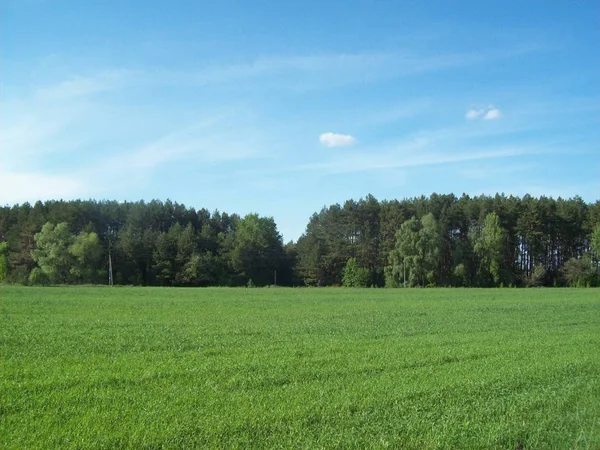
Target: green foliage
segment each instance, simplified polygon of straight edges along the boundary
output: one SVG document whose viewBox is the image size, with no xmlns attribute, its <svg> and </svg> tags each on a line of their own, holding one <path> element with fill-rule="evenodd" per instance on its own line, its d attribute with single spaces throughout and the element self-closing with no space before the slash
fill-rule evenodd
<svg viewBox="0 0 600 450">
<path fill-rule="evenodd" d="M 16 284 L 26 286 L 29 284 L 29 277 L 30 273 L 25 266 L 18 266 L 10 269 L 5 280 L 6 283 L 11 284 Z"/>
<path fill-rule="evenodd" d="M 464 263 L 459 263 L 454 269 L 454 270 L 453 274 L 456 280 L 456 285 L 463 287 L 469 286 L 469 278 L 467 269 Z"/>
<path fill-rule="evenodd" d="M 103 250 L 98 235 L 94 232 L 83 232 L 74 237 L 73 242 L 69 248 L 69 252 L 73 257 L 73 261 L 70 273 L 73 281 L 80 283 L 93 283 L 95 284 L 99 282 L 99 270 L 102 263 L 103 255 Z"/>
<path fill-rule="evenodd" d="M 388 266 L 386 272 L 387 286 L 404 285 L 417 285 L 417 274 L 419 269 L 420 261 L 418 254 L 417 244 L 421 223 L 416 217 L 413 217 L 402 224 L 396 235 L 396 247 L 390 253 Z"/>
<path fill-rule="evenodd" d="M 429 213 L 420 220 L 414 217 L 403 223 L 396 235 L 396 247 L 390 253 L 386 270 L 386 285 L 391 286 L 405 285 L 412 286 L 435 286 L 439 281 L 439 265 L 441 241 L 441 236 L 439 226 L 433 215 Z"/>
<path fill-rule="evenodd" d="M 51 284 L 51 281 L 49 277 L 46 272 L 44 272 L 41 268 L 37 267 L 32 270 L 29 276 L 29 284 L 36 286 L 46 286 Z"/>
<path fill-rule="evenodd" d="M 8 252 L 9 250 L 7 242 L 0 242 L 0 283 L 6 281 L 8 274 Z"/>
<path fill-rule="evenodd" d="M 385 286 L 387 288 L 396 288 L 403 287 L 403 280 L 399 277 L 401 277 L 401 267 L 399 271 L 397 266 L 389 265 L 384 268 Z"/>
<path fill-rule="evenodd" d="M 34 237 L 36 246 L 32 253 L 33 260 L 37 263 L 39 271 L 32 271 L 29 280 L 35 284 L 41 284 L 31 280 L 42 280 L 51 284 L 79 283 L 83 282 L 90 283 L 98 283 L 98 271 L 103 251 L 98 236 L 95 232 L 83 232 L 75 236 L 69 230 L 66 222 L 55 225 L 48 221 Z M 39 273 L 44 273 L 44 279 Z"/>
<path fill-rule="evenodd" d="M 153 260 L 153 269 L 157 280 L 159 284 L 164 286 L 172 284 L 175 280 L 177 272 L 176 258 L 177 254 L 177 242 L 181 233 L 181 225 L 175 224 L 170 228 L 168 232 L 160 233 L 157 237 L 154 245 Z"/>
<path fill-rule="evenodd" d="M 590 237 L 590 245 L 595 259 L 596 265 L 596 270 L 600 273 L 600 222 L 595 228 L 594 228 Z"/>
<path fill-rule="evenodd" d="M 485 217 L 484 223 L 481 229 L 475 230 L 471 233 L 470 237 L 473 243 L 473 248 L 475 253 L 479 258 L 479 279 L 485 284 L 485 280 L 489 279 L 494 286 L 499 286 L 502 281 L 502 265 L 504 254 L 504 248 L 506 240 L 506 232 L 500 225 L 499 217 L 494 211 Z"/>
<path fill-rule="evenodd" d="M 442 241 L 441 232 L 438 223 L 432 213 L 424 215 L 421 221 L 422 227 L 419 234 L 418 246 L 420 255 L 422 260 L 423 272 L 423 285 L 435 286 L 440 279 L 439 271 Z"/>
<path fill-rule="evenodd" d="M 600 284 L 600 278 L 593 266 L 590 256 L 587 254 L 580 258 L 571 258 L 563 265 L 562 272 L 564 278 L 568 285 L 574 287 L 592 287 Z"/>
<path fill-rule="evenodd" d="M 29 288 L 0 285 L 0 352 L 2 356 L 0 375 L 0 449 L 113 449 L 312 448 L 469 449 L 539 449 L 600 448 L 598 372 L 600 365 L 600 308 L 597 290 L 481 290 L 445 289 L 413 290 L 281 289 L 180 289 L 81 287 Z"/>
<path fill-rule="evenodd" d="M 367 287 L 369 279 L 369 274 L 367 270 L 358 266 L 358 264 L 355 258 L 350 258 L 347 262 L 345 267 L 344 267 L 342 280 L 343 286 L 348 287 Z"/>
<path fill-rule="evenodd" d="M 595 226 L 591 235 L 590 242 L 592 248 L 595 254 L 599 256 L 600 258 L 600 223 Z"/>
<path fill-rule="evenodd" d="M 543 265 L 538 263 L 534 268 L 531 280 L 531 285 L 536 286 L 542 286 L 546 285 L 547 281 L 547 271 Z"/>
<path fill-rule="evenodd" d="M 71 269 L 74 265 L 75 259 L 70 251 L 71 245 L 75 242 L 75 238 L 68 228 L 68 224 L 65 222 L 55 225 L 47 221 L 42 228 L 42 230 L 34 236 L 36 246 L 32 253 L 33 260 L 36 262 L 40 269 L 46 276 L 51 284 L 63 284 L 71 281 Z"/>
<path fill-rule="evenodd" d="M 256 285 L 261 286 L 272 284 L 274 279 L 274 274 L 283 258 L 283 248 L 282 239 L 272 218 L 262 218 L 255 214 L 249 214 L 239 221 L 236 227 L 231 256 L 231 267 L 247 279 L 251 279 Z"/>
<path fill-rule="evenodd" d="M 600 202 L 586 203 L 579 197 L 555 200 L 545 197 L 468 196 L 440 195 L 435 193 L 431 196 L 379 201 L 372 196 L 329 206 L 312 215 L 302 236 L 284 247 L 273 219 L 255 216 L 242 219 L 235 214 L 191 208 L 170 201 L 130 202 L 100 201 L 51 201 L 0 207 L 0 239 L 8 246 L 0 260 L 4 283 L 26 283 L 33 268 L 40 267 L 56 283 L 106 283 L 109 253 L 111 257 L 115 283 L 122 284 L 196 286 L 243 286 L 251 277 L 257 285 L 271 285 L 277 272 L 277 284 L 323 286 L 342 284 L 344 267 L 351 257 L 369 273 L 368 284 L 376 286 L 431 286 L 565 285 L 562 267 L 571 257 L 579 258 L 589 251 L 593 269 L 600 273 Z M 539 276 L 539 263 L 546 270 L 543 282 Z M 41 230 L 47 222 L 57 228 Z"/>
<path fill-rule="evenodd" d="M 177 233 L 176 240 L 177 250 L 175 258 L 175 263 L 177 271 L 174 278 L 175 284 L 180 285 L 193 285 L 197 282 L 197 278 L 191 277 L 189 275 L 189 268 L 196 263 L 191 261 L 198 255 L 197 250 L 197 237 L 193 225 L 189 222 L 187 226 Z"/>
</svg>

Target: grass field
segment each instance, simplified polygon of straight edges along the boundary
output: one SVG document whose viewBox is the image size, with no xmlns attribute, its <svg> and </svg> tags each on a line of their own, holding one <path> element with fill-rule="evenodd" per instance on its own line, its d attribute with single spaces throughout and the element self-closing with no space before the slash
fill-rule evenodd
<svg viewBox="0 0 600 450">
<path fill-rule="evenodd" d="M 1 286 L 0 448 L 147 448 L 294 448 L 535 449 L 600 448 L 600 290 L 553 289 L 453 290 L 238 289 L 80 288 L 29 288 Z"/>
</svg>

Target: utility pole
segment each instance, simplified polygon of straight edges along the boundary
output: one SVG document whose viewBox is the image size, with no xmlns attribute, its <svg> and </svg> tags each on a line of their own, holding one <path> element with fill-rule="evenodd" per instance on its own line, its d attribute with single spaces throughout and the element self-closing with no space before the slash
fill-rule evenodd
<svg viewBox="0 0 600 450">
<path fill-rule="evenodd" d="M 112 247 L 113 241 L 114 231 L 111 225 L 109 225 L 107 230 L 106 235 L 108 242 L 108 285 L 113 287 L 114 283 L 113 279 L 112 260 Z"/>
<path fill-rule="evenodd" d="M 276 287 L 277 283 L 277 272 L 275 268 L 274 273 L 274 284 Z"/>
<path fill-rule="evenodd" d="M 109 263 L 108 282 L 109 286 L 113 286 L 113 277 L 112 264 L 111 251 L 109 246 L 109 253 L 108 257 L 109 259 Z"/>
</svg>

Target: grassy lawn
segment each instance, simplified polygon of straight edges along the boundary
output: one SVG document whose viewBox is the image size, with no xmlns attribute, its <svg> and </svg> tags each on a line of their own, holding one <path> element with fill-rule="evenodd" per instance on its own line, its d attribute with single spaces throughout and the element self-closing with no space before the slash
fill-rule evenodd
<svg viewBox="0 0 600 450">
<path fill-rule="evenodd" d="M 2 286 L 0 292 L 0 448 L 288 448 L 537 449 L 600 448 L 600 289 L 419 290 L 349 289 L 180 289 L 99 287 L 31 288 Z"/>
</svg>

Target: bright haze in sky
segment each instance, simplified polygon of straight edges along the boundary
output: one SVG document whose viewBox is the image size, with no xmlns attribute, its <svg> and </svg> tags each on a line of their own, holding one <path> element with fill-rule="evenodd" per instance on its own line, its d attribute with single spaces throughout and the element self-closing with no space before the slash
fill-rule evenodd
<svg viewBox="0 0 600 450">
<path fill-rule="evenodd" d="M 594 1 L 305 1 L 82 1 L 4 0 L 0 12 L 0 204 L 51 199 L 88 198 L 126 200 L 170 199 L 197 208 L 273 216 L 286 240 L 299 238 L 311 214 L 327 205 L 372 194 L 380 200 L 443 193 L 579 196 L 595 202 L 600 191 L 600 2 Z"/>
</svg>

